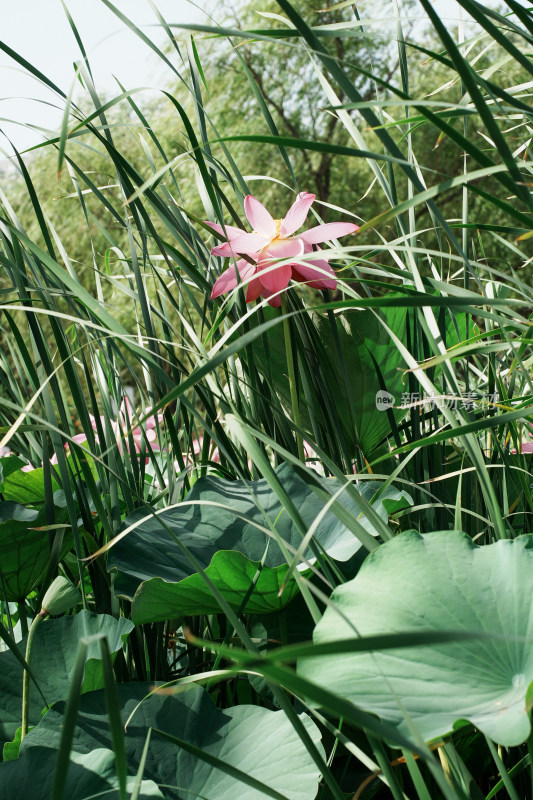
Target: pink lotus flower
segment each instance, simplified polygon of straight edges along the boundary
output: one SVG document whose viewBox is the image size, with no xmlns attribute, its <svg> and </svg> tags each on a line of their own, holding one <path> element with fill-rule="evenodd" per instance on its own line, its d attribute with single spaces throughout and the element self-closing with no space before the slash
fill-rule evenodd
<svg viewBox="0 0 533 800">
<path fill-rule="evenodd" d="M 129 435 L 131 432 L 135 452 L 139 453 L 143 447 L 143 441 L 148 441 L 152 450 L 161 450 L 157 440 L 156 427 L 163 422 L 163 414 L 150 415 L 151 407 L 147 407 L 143 413 L 135 414 L 129 399 L 125 397 L 120 406 L 117 419 L 109 421 L 116 438 L 120 452 L 122 452 L 122 443 L 124 439 L 128 452 L 130 447 Z M 87 439 L 83 433 L 72 438 L 77 442 L 82 442 Z M 144 418 L 143 427 L 139 426 L 134 427 L 135 419 Z M 92 428 L 97 431 L 96 419 L 93 415 L 89 415 L 91 420 Z M 100 417 L 103 430 L 105 430 L 105 416 Z M 144 447 L 146 451 L 146 443 Z"/>
<path fill-rule="evenodd" d="M 72 441 L 76 443 L 81 443 L 87 441 L 87 437 L 84 433 L 80 433 L 73 436 Z M 20 471 L 27 472 L 32 471 L 36 469 L 31 463 L 29 463 L 22 467 Z M 56 453 L 54 452 L 50 459 L 50 464 L 54 465 L 58 465 L 58 458 Z M 69 442 L 66 442 L 64 447 L 68 454 L 70 450 Z M 44 465 L 41 463 L 41 467 Z M 95 418 L 91 417 L 93 420 Z"/>
<path fill-rule="evenodd" d="M 125 397 L 119 409 L 118 419 L 110 421 L 112 430 L 115 434 L 120 452 L 122 452 L 122 440 L 125 441 L 127 450 L 129 451 L 129 438 L 128 433 L 131 431 L 135 452 L 141 452 L 144 435 L 153 451 L 161 449 L 157 440 L 156 426 L 163 422 L 163 414 L 145 416 L 152 410 L 148 406 L 143 414 L 135 415 L 129 399 Z M 73 436 L 72 441 L 79 444 L 88 441 L 84 432 Z M 144 424 L 145 435 L 140 426 L 133 427 L 134 419 L 146 417 Z M 29 463 L 20 469 L 24 472 L 30 472 L 36 468 Z M 92 428 L 97 432 L 97 425 L 95 417 L 90 414 Z M 58 464 L 57 456 L 54 452 L 49 462 L 54 465 Z M 103 430 L 105 430 L 105 416 L 100 417 Z M 68 452 L 70 448 L 68 441 L 64 446 Z M 94 439 L 99 442 L 97 434 Z"/>
<path fill-rule="evenodd" d="M 231 257 L 246 255 L 256 263 L 251 263 L 245 259 L 240 259 L 232 265 L 218 278 L 213 287 L 211 299 L 234 289 L 240 281 L 248 280 L 246 296 L 246 302 L 250 302 L 261 296 L 267 298 L 270 306 L 279 306 L 281 302 L 279 293 L 286 289 L 291 279 L 304 282 L 315 288 L 336 289 L 335 273 L 325 258 L 318 258 L 311 261 L 298 261 L 299 257 L 312 252 L 314 245 L 358 231 L 358 226 L 352 223 L 338 222 L 322 224 L 297 234 L 305 221 L 316 195 L 305 192 L 300 194 L 283 219 L 275 220 L 261 202 L 249 194 L 244 200 L 244 211 L 254 232 L 250 233 L 235 227 L 206 222 L 212 229 L 227 237 L 228 241 L 213 248 L 211 252 L 214 256 Z M 290 260 L 272 269 L 277 260 Z"/>
<path fill-rule="evenodd" d="M 533 424 L 530 423 L 525 426 L 525 435 L 519 443 L 518 450 L 517 448 L 513 448 L 510 450 L 511 454 L 515 454 L 519 453 L 523 455 L 529 455 L 533 454 L 533 440 L 525 438 L 528 434 L 531 438 L 533 435 Z"/>
<path fill-rule="evenodd" d="M 525 442 L 521 442 L 519 446 L 519 453 L 524 454 L 533 454 L 533 441 L 527 441 Z M 514 448 L 509 451 L 513 454 L 517 454 L 517 450 L 518 449 Z"/>
<path fill-rule="evenodd" d="M 117 419 L 110 421 L 111 428 L 115 435 L 120 453 L 122 450 L 122 442 L 125 441 L 126 449 L 130 449 L 129 433 L 131 435 L 135 452 L 140 453 L 143 446 L 143 439 L 148 441 L 152 450 L 161 450 L 157 440 L 156 427 L 163 422 L 163 414 L 150 415 L 151 407 L 147 407 L 143 413 L 135 414 L 129 399 L 125 397 L 120 405 Z M 88 440 L 83 432 L 72 437 L 72 441 L 80 444 Z M 98 429 L 95 416 L 89 414 L 93 430 L 97 433 Z M 100 416 L 102 430 L 106 430 L 106 416 Z M 140 418 L 144 418 L 143 428 L 139 426 L 134 427 L 135 421 Z M 69 448 L 68 441 L 64 447 Z M 94 440 L 99 441 L 97 434 Z"/>
<path fill-rule="evenodd" d="M 194 455 L 199 458 L 201 457 L 203 450 L 204 437 L 201 435 L 197 438 L 192 438 L 192 447 Z M 211 439 L 209 447 L 208 459 L 214 462 L 220 463 L 220 456 L 218 448 Z"/>
<path fill-rule="evenodd" d="M 21 472 L 29 472 L 33 471 L 38 468 L 34 467 L 30 462 L 22 467 L 21 468 Z M 78 434 L 72 437 L 73 442 L 82 442 L 87 440 L 85 434 Z M 58 465 L 58 458 L 56 453 L 54 452 L 49 460 L 51 465 Z M 67 442 L 64 446 L 65 450 L 69 451 L 69 443 Z M 41 469 L 44 465 L 44 462 L 41 462 Z"/>
</svg>

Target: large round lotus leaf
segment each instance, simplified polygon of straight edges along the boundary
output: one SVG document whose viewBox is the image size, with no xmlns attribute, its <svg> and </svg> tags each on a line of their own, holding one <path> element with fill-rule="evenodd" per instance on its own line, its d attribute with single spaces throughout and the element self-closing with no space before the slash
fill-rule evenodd
<svg viewBox="0 0 533 800">
<path fill-rule="evenodd" d="M 57 764 L 57 751 L 48 747 L 31 747 L 24 757 L 0 766 L 3 800 L 49 800 L 53 785 L 54 775 Z M 94 800 L 96 796 L 109 799 L 119 797 L 114 753 L 108 749 L 100 748 L 87 754 L 71 753 L 64 792 L 64 797 L 76 800 Z M 139 800 L 163 800 L 164 796 L 153 781 L 142 781 Z M 135 777 L 130 777 L 127 786 L 129 793 L 134 790 Z"/>
<path fill-rule="evenodd" d="M 370 553 L 355 579 L 334 590 L 331 606 L 316 627 L 313 640 L 318 643 L 351 638 L 356 630 L 360 636 L 417 631 L 475 631 L 501 638 L 481 638 L 376 652 L 301 659 L 297 672 L 396 726 L 403 735 L 410 736 L 406 713 L 427 741 L 450 732 L 459 721 L 468 720 L 500 745 L 517 745 L 528 737 L 531 727 L 525 704 L 526 691 L 533 678 L 533 616 L 531 612 L 533 592 L 533 534 L 478 547 L 463 533 L 452 531 L 422 535 L 407 531 Z"/>
<path fill-rule="evenodd" d="M 161 620 L 184 615 L 211 613 L 219 609 L 196 568 L 173 537 L 185 546 L 233 608 L 238 609 L 257 572 L 258 563 L 264 559 L 259 578 L 246 606 L 246 612 L 271 612 L 284 607 L 294 596 L 294 578 L 280 597 L 279 590 L 287 569 L 287 560 L 276 541 L 258 527 L 269 528 L 265 516 L 276 528 L 277 534 L 295 551 L 303 538 L 265 479 L 253 482 L 231 481 L 205 476 L 197 481 L 185 500 L 202 503 L 195 505 L 185 503 L 152 516 L 141 508 L 125 519 L 123 529 L 137 523 L 137 527 L 116 544 L 109 553 L 108 569 L 116 568 L 115 593 L 133 599 L 132 617 L 136 623 Z M 322 517 L 313 539 L 321 549 L 337 560 L 346 561 L 361 547 L 360 541 L 331 510 Z M 298 511 L 306 526 L 310 526 L 323 509 L 323 502 L 291 466 L 284 464 L 277 470 L 278 479 Z M 387 520 L 386 499 L 408 501 L 406 493 L 389 486 L 373 507 L 383 520 Z M 345 493 L 338 499 L 368 532 L 376 533 L 368 519 L 360 516 L 358 505 Z M 377 491 L 380 484 L 366 483 L 356 488 L 368 502 Z M 339 487 L 337 480 L 322 478 L 323 485 L 333 494 Z M 308 547 L 304 557 L 313 559 L 313 551 Z"/>
<path fill-rule="evenodd" d="M 141 703 L 154 686 L 134 683 L 117 685 L 123 721 L 137 708 L 126 729 L 125 743 L 130 775 L 137 771 L 149 727 L 156 728 L 188 743 L 275 790 L 288 800 L 312 800 L 317 793 L 319 772 L 305 746 L 283 712 L 269 710 L 258 706 L 242 705 L 221 711 L 217 709 L 206 691 L 196 685 L 177 695 L 153 695 Z M 199 797 L 209 800 L 263 800 L 269 796 L 233 776 L 153 732 L 143 777 L 156 783 L 168 800 L 195 800 Z M 112 748 L 104 692 L 99 691 L 81 697 L 73 745 L 73 753 L 90 753 L 94 748 Z M 57 703 L 24 739 L 19 760 L 23 770 L 32 748 L 57 748 L 60 741 L 65 703 Z M 320 733 L 316 725 L 305 715 L 300 716 L 308 733 L 320 749 Z M 4 774 L 0 765 L 0 786 Z"/>
<path fill-rule="evenodd" d="M 48 564 L 50 553 L 49 535 L 46 531 L 33 529 L 45 524 L 44 513 L 29 509 L 13 501 L 0 502 L 0 568 L 2 579 L 0 586 L 0 596 L 9 601 L 19 601 L 27 596 L 44 572 Z"/>
<path fill-rule="evenodd" d="M 71 674 L 75 663 L 80 638 L 102 634 L 106 636 L 112 657 L 122 648 L 123 639 L 134 627 L 131 621 L 124 618 L 116 619 L 108 615 L 96 614 L 83 610 L 76 615 L 43 621 L 35 632 L 32 651 L 32 667 L 48 705 L 67 697 L 70 685 Z M 20 663 L 10 651 L 0 653 L 0 753 L 4 742 L 12 740 L 21 722 L 22 688 L 22 668 Z M 87 692 L 103 687 L 103 677 L 99 639 L 94 638 L 88 646 L 82 691 Z M 29 718 L 30 724 L 36 724 L 40 718 L 44 703 L 34 683 L 30 681 L 30 701 Z M 26 641 L 22 639 L 18 646 L 24 654 Z"/>
</svg>

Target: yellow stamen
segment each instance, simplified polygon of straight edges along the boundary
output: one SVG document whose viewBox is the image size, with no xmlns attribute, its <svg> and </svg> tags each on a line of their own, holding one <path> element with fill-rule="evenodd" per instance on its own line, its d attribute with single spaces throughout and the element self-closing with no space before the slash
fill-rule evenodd
<svg viewBox="0 0 533 800">
<path fill-rule="evenodd" d="M 275 238 L 276 238 L 280 237 L 281 233 L 281 229 L 282 219 L 276 219 L 278 220 L 274 220 L 276 227 L 276 233 Z"/>
</svg>

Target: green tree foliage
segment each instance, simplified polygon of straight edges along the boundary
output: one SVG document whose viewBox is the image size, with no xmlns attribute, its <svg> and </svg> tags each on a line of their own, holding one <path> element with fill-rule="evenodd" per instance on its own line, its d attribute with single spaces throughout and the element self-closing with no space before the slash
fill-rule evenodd
<svg viewBox="0 0 533 800">
<path fill-rule="evenodd" d="M 296 37 L 261 39 L 261 32 L 275 28 L 289 35 L 289 28 L 280 22 L 278 2 L 270 0 L 258 10 L 254 1 L 238 0 L 217 5 L 214 17 L 220 25 L 257 33 L 248 39 L 229 39 L 195 32 L 192 47 L 200 69 L 192 76 L 186 60 L 188 32 L 175 30 L 183 58 L 178 68 L 184 79 L 166 87 L 197 121 L 205 130 L 215 158 L 224 157 L 216 140 L 220 137 L 267 135 L 276 130 L 282 137 L 352 147 L 355 143 L 326 95 L 319 77 L 320 67 L 309 58 L 309 49 Z M 309 25 L 321 27 L 325 43 L 346 71 L 365 102 L 377 101 L 376 111 L 400 147 L 415 153 L 420 172 L 428 186 L 444 181 L 471 167 L 459 147 L 421 119 L 412 105 L 386 104 L 395 99 L 390 86 L 416 100 L 454 105 L 468 102 L 468 96 L 446 58 L 442 58 L 436 33 L 421 22 L 413 0 L 403 4 L 399 19 L 393 19 L 389 2 L 327 11 L 322 0 L 295 4 Z M 240 141 L 231 143 L 231 153 L 243 175 L 250 176 L 249 189 L 282 214 L 290 199 L 284 185 L 315 193 L 320 201 L 349 209 L 363 220 L 372 219 L 388 205 L 366 160 L 306 149 L 286 149 L 286 159 L 278 158 L 274 145 Z M 77 265 L 89 286 L 95 285 L 95 270 L 109 270 L 113 261 L 127 273 L 127 234 L 90 191 L 85 198 L 86 209 L 79 203 L 76 190 L 85 188 L 68 160 L 57 176 L 57 146 L 48 146 L 30 159 L 30 170 L 37 192 L 73 263 Z M 179 161 L 190 145 L 172 104 L 165 99 L 134 95 L 132 101 L 139 103 L 174 163 L 179 189 L 176 201 L 200 218 L 206 216 L 189 158 Z M 149 149 L 155 170 L 164 163 L 126 100 L 107 111 L 108 130 L 119 150 L 125 148 L 146 178 L 146 153 Z M 125 204 L 110 160 L 101 142 L 85 134 L 67 141 L 67 154 L 104 195 Z M 465 50 L 494 82 L 511 89 L 527 80 L 514 63 L 513 70 L 506 70 L 507 60 L 495 43 L 467 26 Z M 481 235 L 472 227 L 469 246 L 473 257 L 505 272 L 519 264 L 511 249 L 494 234 Z M 31 237 L 40 235 L 31 200 L 20 179 L 17 211 Z M 446 219 L 459 220 L 464 192 L 460 185 L 442 195 L 438 203 Z M 484 133 L 476 115 L 469 119 L 449 117 L 450 124 L 484 147 Z M 470 220 L 483 222 L 488 215 L 485 197 L 469 191 Z M 363 133 L 368 149 L 380 152 L 381 146 L 374 131 L 363 128 L 358 110 L 349 112 Z M 407 197 L 408 185 L 401 171 L 396 171 L 393 180 L 399 202 Z M 418 229 L 432 227 L 427 209 L 421 205 L 416 212 Z M 482 189 L 487 194 L 496 191 L 496 182 L 485 177 Z M 492 207 L 490 212 L 495 222 L 505 224 L 505 214 Z M 336 215 L 323 205 L 319 211 L 326 220 Z M 435 235 L 422 240 L 427 248 L 435 247 Z M 409 80 L 404 86 L 405 69 L 401 58 L 407 59 Z M 510 147 L 521 132 L 509 132 Z M 339 105 L 347 101 L 341 89 L 337 94 Z M 397 44 L 401 34 L 407 44 L 405 50 Z M 265 107 L 272 118 L 270 127 L 265 118 Z M 391 177 L 389 166 L 380 166 Z M 115 302 L 114 291 L 108 301 Z"/>
<path fill-rule="evenodd" d="M 279 7 L 275 0 L 268 0 L 259 11 L 253 2 L 225 3 L 217 7 L 217 21 L 229 27 L 257 32 L 258 36 L 247 40 L 202 42 L 202 65 L 208 89 L 205 96 L 205 108 L 215 127 L 226 136 L 269 135 L 275 128 L 268 126 L 259 104 L 264 103 L 280 136 L 339 145 L 354 145 L 336 112 L 332 111 L 306 47 L 294 37 L 271 40 L 261 40 L 261 32 L 274 26 L 287 34 L 291 33 L 286 26 L 280 26 Z M 231 150 L 243 174 L 262 176 L 293 185 L 295 176 L 299 189 L 314 192 L 319 200 L 355 210 L 362 216 L 371 216 L 375 210 L 375 198 L 363 199 L 372 180 L 372 173 L 363 159 L 353 160 L 348 170 L 344 160 L 330 153 L 301 149 L 288 151 L 293 176 L 283 159 L 273 158 L 272 145 L 241 142 Z M 357 13 L 351 8 L 339 11 L 325 11 L 321 0 L 296 4 L 309 25 L 323 27 L 326 43 L 345 67 L 366 102 L 381 96 L 379 86 L 368 74 L 373 73 L 385 82 L 394 81 L 401 67 L 394 37 L 394 23 L 389 20 L 381 31 L 375 24 L 368 32 L 366 23 L 359 24 Z M 264 181 L 257 190 L 267 203 L 287 200 L 287 192 L 275 184 Z M 389 5 L 381 2 L 374 6 L 372 14 L 386 20 Z M 339 104 L 347 101 L 342 91 L 338 95 Z M 369 143 L 376 143 L 374 136 L 369 131 Z M 409 0 L 405 8 L 412 8 L 413 3 Z"/>
<path fill-rule="evenodd" d="M 325 10 L 322 0 L 294 4 L 309 25 L 321 28 L 325 42 L 366 103 L 376 102 L 375 110 L 404 153 L 415 153 L 420 174 L 429 187 L 478 167 L 449 136 L 442 135 L 416 112 L 413 102 L 426 102 L 435 113 L 444 115 L 450 126 L 485 150 L 488 136 L 477 114 L 467 117 L 452 110 L 471 101 L 433 28 L 423 22 L 416 3 L 403 3 L 396 20 L 388 2 Z M 297 37 L 291 37 L 275 0 L 262 4 L 260 12 L 253 1 L 218 4 L 216 21 L 230 28 L 251 31 L 250 39 L 205 39 L 197 42 L 207 89 L 204 94 L 205 110 L 213 125 L 208 135 L 240 136 L 269 135 L 275 129 L 282 137 L 352 147 L 355 143 L 337 111 L 333 110 L 319 78 L 320 66 L 309 57 L 309 49 Z M 301 149 L 287 150 L 293 175 L 282 158 L 274 157 L 273 146 L 243 141 L 232 144 L 232 154 L 243 174 L 255 176 L 249 187 L 269 205 L 279 204 L 283 211 L 288 192 L 275 182 L 279 181 L 315 193 L 320 201 L 349 209 L 369 221 L 388 206 L 365 158 L 346 159 L 335 154 Z M 488 213 L 497 225 L 510 222 L 503 211 L 487 204 L 486 195 L 498 194 L 498 183 L 487 176 L 472 183 L 486 194 L 468 191 L 470 233 L 463 242 L 472 257 L 504 273 L 521 265 L 521 260 L 496 234 L 477 231 L 474 223 L 485 224 Z M 509 70 L 510 56 L 471 22 L 464 26 L 464 52 L 487 79 L 512 92 L 527 79 L 527 72 L 514 62 Z M 438 197 L 443 216 L 454 224 L 460 222 L 463 200 L 463 186 L 457 186 Z M 366 128 L 358 110 L 349 112 L 363 133 L 369 150 L 382 151 L 375 131 Z M 408 197 L 406 176 L 396 169 L 393 180 L 397 203 Z M 433 226 L 426 206 L 416 210 L 417 227 L 422 231 Z M 516 131 L 509 123 L 508 140 L 511 150 L 521 140 L 521 126 Z M 274 27 L 287 35 L 280 39 L 261 39 L 261 33 Z M 439 246 L 433 231 L 419 240 L 430 250 Z M 259 104 L 264 104 L 272 119 L 270 127 Z M 347 103 L 342 90 L 337 93 L 338 104 Z M 331 211 L 322 206 L 321 212 L 327 220 Z M 383 169 L 391 180 L 392 170 L 384 164 Z M 273 179 L 258 183 L 255 175 Z M 411 104 L 402 105 L 401 96 L 407 96 Z"/>
</svg>

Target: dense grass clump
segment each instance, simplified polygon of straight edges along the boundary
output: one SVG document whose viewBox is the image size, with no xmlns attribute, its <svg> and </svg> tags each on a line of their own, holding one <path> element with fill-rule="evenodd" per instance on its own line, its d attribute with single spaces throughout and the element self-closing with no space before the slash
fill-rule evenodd
<svg viewBox="0 0 533 800">
<path fill-rule="evenodd" d="M 202 25 L 184 25 L 156 14 L 157 34 L 141 31 L 107 0 L 102 0 L 169 71 L 156 99 L 126 86 L 114 97 L 99 97 L 78 29 L 80 95 L 65 93 L 14 52 L 18 65 L 46 83 L 64 110 L 59 131 L 26 154 L 14 153 L 0 200 L 1 318 L 0 383 L 0 739 L 0 795 L 8 799 L 77 797 L 334 800 L 365 798 L 476 800 L 532 798 L 531 748 L 533 485 L 532 215 L 531 163 L 533 15 L 515 0 L 498 9 L 463 0 L 459 25 L 441 19 L 430 3 L 339 4 L 272 2 L 260 8 L 252 0 Z"/>
</svg>

